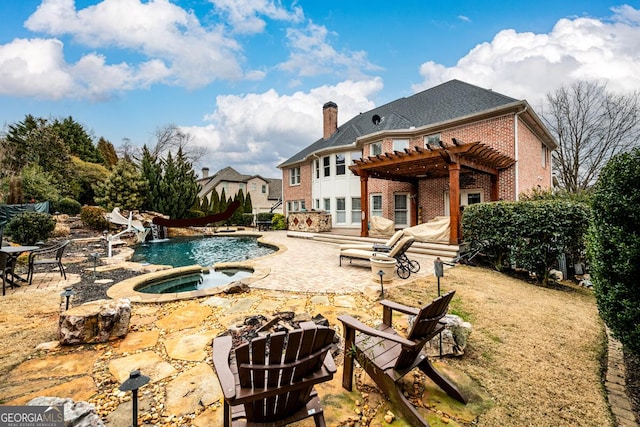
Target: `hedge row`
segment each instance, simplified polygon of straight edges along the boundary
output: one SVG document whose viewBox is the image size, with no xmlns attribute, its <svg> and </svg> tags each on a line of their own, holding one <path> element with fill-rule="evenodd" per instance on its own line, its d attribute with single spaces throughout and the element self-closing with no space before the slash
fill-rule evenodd
<svg viewBox="0 0 640 427">
<path fill-rule="evenodd" d="M 464 241 L 470 244 L 471 250 L 479 250 L 499 270 L 509 266 L 514 266 L 525 269 L 535 274 L 538 281 L 547 283 L 549 272 L 561 254 L 569 254 L 576 258 L 584 251 L 585 236 L 589 223 L 590 209 L 586 204 L 563 200 L 536 200 L 536 201 L 502 202 L 475 204 L 466 208 L 462 220 Z"/>
<path fill-rule="evenodd" d="M 633 151 L 616 156 L 610 161 L 601 172 L 593 194 L 593 220 L 589 235 L 589 258 L 592 277 L 595 287 L 596 298 L 601 315 L 616 337 L 630 350 L 640 356 L 640 232 L 640 180 L 640 148 Z"/>
</svg>

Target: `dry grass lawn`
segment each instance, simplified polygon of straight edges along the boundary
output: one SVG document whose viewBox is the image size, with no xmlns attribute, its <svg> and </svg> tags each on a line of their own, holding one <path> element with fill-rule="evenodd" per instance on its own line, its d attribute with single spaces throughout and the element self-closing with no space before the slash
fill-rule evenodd
<svg viewBox="0 0 640 427">
<path fill-rule="evenodd" d="M 553 288 L 544 288 L 489 270 L 464 266 L 459 266 L 445 271 L 445 277 L 440 281 L 443 291 L 456 289 L 456 296 L 452 304 L 452 311 L 463 314 L 474 326 L 464 357 L 450 361 L 455 367 L 465 372 L 481 385 L 494 399 L 494 406 L 480 417 L 478 426 L 613 426 L 601 381 L 601 365 L 606 339 L 592 292 L 572 285 Z M 399 287 L 389 292 L 388 297 L 409 304 L 426 301 L 436 295 L 436 278 L 422 279 L 419 286 Z"/>
</svg>

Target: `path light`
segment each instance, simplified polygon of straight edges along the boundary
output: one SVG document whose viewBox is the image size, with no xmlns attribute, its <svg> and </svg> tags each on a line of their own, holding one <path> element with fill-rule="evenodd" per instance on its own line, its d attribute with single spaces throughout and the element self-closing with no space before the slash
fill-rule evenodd
<svg viewBox="0 0 640 427">
<path fill-rule="evenodd" d="M 75 293 L 71 287 L 67 287 L 60 295 L 66 299 L 65 306 L 65 311 L 69 309 L 70 301 L 70 299 Z"/>
<path fill-rule="evenodd" d="M 438 257 L 437 257 L 434 262 L 434 274 L 437 278 L 437 286 L 438 296 L 441 296 L 440 283 L 440 278 L 444 276 L 443 269 L 443 264 L 442 260 Z"/>
<path fill-rule="evenodd" d="M 93 262 L 93 279 L 96 279 L 96 272 L 97 262 L 100 256 L 99 253 L 93 253 L 89 254 L 89 260 Z"/>
<path fill-rule="evenodd" d="M 384 298 L 384 290 L 383 281 L 383 277 L 385 274 L 383 270 L 379 270 L 377 274 L 378 274 L 380 278 L 381 288 L 381 295 L 380 293 L 381 298 Z"/>
<path fill-rule="evenodd" d="M 133 427 L 138 427 L 138 418 L 137 414 L 138 410 L 138 389 L 145 385 L 149 382 L 150 378 L 141 374 L 140 370 L 134 370 L 130 372 L 130 377 L 120 385 L 119 390 L 122 391 L 132 391 L 132 415 L 133 419 L 132 424 Z"/>
</svg>

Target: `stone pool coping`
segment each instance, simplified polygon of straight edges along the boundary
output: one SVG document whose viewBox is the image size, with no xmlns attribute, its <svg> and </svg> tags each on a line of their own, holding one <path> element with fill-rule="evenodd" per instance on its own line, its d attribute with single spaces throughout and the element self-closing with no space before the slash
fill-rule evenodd
<svg viewBox="0 0 640 427">
<path fill-rule="evenodd" d="M 233 233 L 233 235 L 244 235 L 258 237 L 259 242 L 276 248 L 276 252 L 257 258 L 239 262 L 223 262 L 217 263 L 212 267 L 203 267 L 199 265 L 195 265 L 165 269 L 135 276 L 115 284 L 107 290 L 107 296 L 113 299 L 128 298 L 131 302 L 142 303 L 159 303 L 210 296 L 224 292 L 226 286 L 222 286 L 185 292 L 160 294 L 143 293 L 135 290 L 143 285 L 158 280 L 184 275 L 208 272 L 212 269 L 217 270 L 223 269 L 236 268 L 252 270 L 252 275 L 239 281 L 247 285 L 269 276 L 270 268 L 256 266 L 253 261 L 274 255 L 286 251 L 286 247 L 263 241 L 262 234 L 250 233 Z M 123 248 L 125 253 L 124 258 L 130 259 L 133 254 L 132 248 Z M 232 233 L 219 233 L 219 235 L 228 235 Z M 118 257 L 121 261 L 123 257 Z"/>
<path fill-rule="evenodd" d="M 226 286 L 222 286 L 183 292 L 160 294 L 145 293 L 135 290 L 144 285 L 157 280 L 192 274 L 205 273 L 212 269 L 196 265 L 189 266 L 179 267 L 143 274 L 122 281 L 114 285 L 107 290 L 107 295 L 113 299 L 128 298 L 131 302 L 144 303 L 160 303 L 179 300 L 210 296 L 224 292 Z M 236 268 L 249 269 L 253 271 L 251 276 L 241 280 L 242 283 L 248 284 L 266 277 L 269 273 L 269 268 L 257 268 L 246 263 L 224 263 L 223 267 L 216 264 L 215 270 L 223 268 Z"/>
</svg>

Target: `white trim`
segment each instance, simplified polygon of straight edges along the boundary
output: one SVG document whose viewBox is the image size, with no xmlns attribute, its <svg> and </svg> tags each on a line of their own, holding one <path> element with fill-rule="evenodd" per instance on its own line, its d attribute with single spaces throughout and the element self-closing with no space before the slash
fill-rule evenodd
<svg viewBox="0 0 640 427">
<path fill-rule="evenodd" d="M 471 189 L 460 189 L 460 207 L 464 207 L 468 206 L 468 198 L 469 194 L 473 194 L 480 193 L 480 203 L 484 202 L 485 198 L 484 196 L 484 192 L 482 188 L 475 188 Z M 450 216 L 450 207 L 449 203 L 450 201 L 449 196 L 449 192 L 447 189 L 444 193 L 444 216 Z"/>
</svg>

